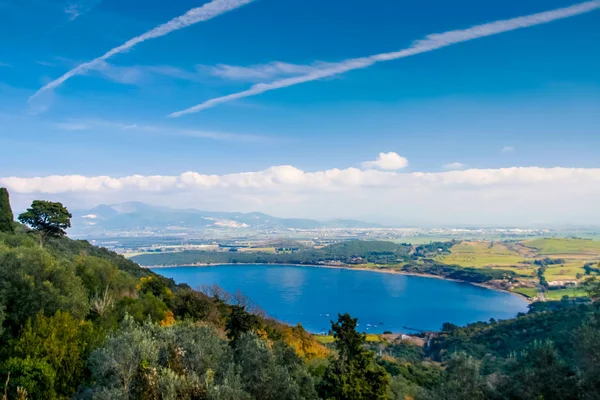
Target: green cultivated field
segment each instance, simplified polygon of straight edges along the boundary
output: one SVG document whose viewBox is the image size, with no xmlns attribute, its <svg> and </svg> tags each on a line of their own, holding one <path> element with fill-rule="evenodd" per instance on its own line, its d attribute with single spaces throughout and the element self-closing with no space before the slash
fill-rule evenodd
<svg viewBox="0 0 600 400">
<path fill-rule="evenodd" d="M 569 289 L 551 290 L 545 292 L 545 297 L 549 300 L 561 300 L 564 296 L 575 297 L 585 297 L 589 294 L 583 290 L 579 288 L 567 288 Z"/>
<path fill-rule="evenodd" d="M 545 238 L 523 241 L 524 246 L 532 249 L 541 255 L 550 256 L 575 256 L 578 258 L 584 258 L 588 257 L 595 258 L 600 258 L 600 240 L 581 239 Z"/>
<path fill-rule="evenodd" d="M 577 275 L 579 274 L 583 276 L 585 273 L 583 266 L 585 262 L 574 262 L 570 261 L 560 265 L 554 265 L 548 266 L 545 272 L 546 279 L 549 281 L 572 280 L 576 279 Z"/>
<path fill-rule="evenodd" d="M 452 247 L 450 255 L 438 257 L 439 261 L 449 264 L 455 264 L 466 267 L 511 266 L 515 266 L 527 260 L 519 252 L 509 249 L 506 245 L 500 242 L 476 241 L 464 241 Z"/>
<path fill-rule="evenodd" d="M 473 267 L 480 268 L 487 267 L 513 271 L 519 276 L 518 280 L 538 284 L 539 280 L 537 276 L 539 265 L 534 264 L 534 260 L 555 259 L 565 260 L 558 264 L 547 264 L 544 275 L 548 282 L 560 281 L 581 281 L 586 279 L 584 264 L 598 264 L 600 260 L 600 241 L 596 240 L 573 238 L 541 238 L 519 241 L 502 242 L 498 241 L 464 241 L 454 246 L 450 249 L 451 254 L 437 257 L 439 261 L 449 264 L 457 264 L 464 267 Z M 546 293 L 546 298 L 550 300 L 560 300 L 563 296 L 576 297 L 586 296 L 585 292 L 577 287 L 567 289 L 551 290 Z M 516 288 L 512 290 L 531 298 L 537 296 L 537 288 Z"/>
<path fill-rule="evenodd" d="M 536 288 L 531 288 L 519 287 L 521 288 L 516 288 L 512 290 L 513 292 L 521 294 L 529 298 L 533 298 L 537 296 L 538 292 Z"/>
</svg>

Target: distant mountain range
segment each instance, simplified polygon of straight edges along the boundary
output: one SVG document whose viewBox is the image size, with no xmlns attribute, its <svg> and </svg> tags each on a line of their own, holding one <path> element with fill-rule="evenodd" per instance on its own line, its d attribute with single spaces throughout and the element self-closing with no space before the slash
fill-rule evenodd
<svg viewBox="0 0 600 400">
<path fill-rule="evenodd" d="M 138 202 L 129 202 L 120 204 L 106 205 L 100 205 L 92 209 L 73 211 L 72 229 L 68 232 L 72 235 L 102 235 L 132 232 L 147 232 L 167 234 L 185 232 L 201 232 L 211 230 L 228 231 L 279 231 L 291 229 L 345 228 L 358 228 L 381 227 L 381 225 L 354 220 L 342 219 L 327 221 L 318 221 L 309 219 L 287 218 L 278 218 L 263 213 L 215 212 L 192 209 L 174 209 L 156 206 Z"/>
</svg>

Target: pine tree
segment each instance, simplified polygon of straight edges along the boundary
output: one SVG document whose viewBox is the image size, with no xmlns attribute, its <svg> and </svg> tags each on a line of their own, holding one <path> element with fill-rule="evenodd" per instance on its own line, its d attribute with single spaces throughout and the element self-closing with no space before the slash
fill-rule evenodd
<svg viewBox="0 0 600 400">
<path fill-rule="evenodd" d="M 357 321 L 348 314 L 338 315 L 338 323 L 332 322 L 332 329 L 334 333 L 335 345 L 338 352 L 338 357 L 332 360 L 330 364 L 326 369 L 320 387 L 321 397 L 325 399 L 348 400 L 383 400 L 388 399 L 388 389 L 390 382 L 389 376 L 384 369 L 375 363 L 374 354 L 365 348 L 366 336 L 356 331 Z"/>
<path fill-rule="evenodd" d="M 0 188 L 0 232 L 14 233 L 14 216 L 10 205 L 9 198 L 9 194 L 6 188 Z"/>
<path fill-rule="evenodd" d="M 19 215 L 18 219 L 22 223 L 28 225 L 34 230 L 39 232 L 39 239 L 40 247 L 43 247 L 44 241 L 46 237 L 55 237 L 59 238 L 66 235 L 66 229 L 71 227 L 71 221 L 72 215 L 61 203 L 38 200 L 34 200 L 30 208 L 23 213 Z"/>
</svg>

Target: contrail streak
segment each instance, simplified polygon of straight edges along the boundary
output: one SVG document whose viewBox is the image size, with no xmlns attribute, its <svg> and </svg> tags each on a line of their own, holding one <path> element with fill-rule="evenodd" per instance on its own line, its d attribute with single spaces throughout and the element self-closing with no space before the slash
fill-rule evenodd
<svg viewBox="0 0 600 400">
<path fill-rule="evenodd" d="M 297 77 L 282 79 L 269 83 L 259 83 L 244 91 L 208 100 L 202 103 L 184 110 L 171 113 L 168 117 L 177 117 L 211 108 L 223 103 L 260 94 L 266 92 L 317 80 L 353 70 L 366 68 L 378 62 L 394 60 L 432 51 L 455 44 L 519 29 L 539 25 L 589 12 L 600 8 L 600 0 L 594 0 L 563 8 L 553 10 L 475 26 L 467 29 L 450 31 L 439 34 L 431 34 L 413 43 L 411 47 L 396 52 L 382 53 L 360 58 L 349 59 L 340 62 L 329 68 L 321 69 L 309 74 Z"/>
<path fill-rule="evenodd" d="M 107 52 L 103 55 L 91 61 L 79 65 L 66 73 L 59 78 L 49 83 L 38 90 L 29 100 L 33 99 L 41 93 L 45 91 L 54 89 L 72 77 L 95 67 L 103 61 L 117 54 L 125 52 L 129 50 L 138 44 L 148 40 L 164 36 L 172 32 L 216 17 L 224 13 L 231 11 L 254 1 L 255 0 L 214 0 L 202 6 L 191 9 L 184 14 L 169 21 L 141 35 L 134 37 L 123 44 Z"/>
</svg>

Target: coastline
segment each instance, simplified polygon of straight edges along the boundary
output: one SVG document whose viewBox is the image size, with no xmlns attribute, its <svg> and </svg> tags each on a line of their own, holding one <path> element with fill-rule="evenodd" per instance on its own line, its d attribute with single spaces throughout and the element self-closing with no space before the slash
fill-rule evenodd
<svg viewBox="0 0 600 400">
<path fill-rule="evenodd" d="M 390 274 L 402 275 L 437 279 L 472 285 L 487 289 L 510 294 L 518 297 L 524 300 L 529 304 L 534 303 L 531 299 L 521 294 L 482 283 L 476 283 L 453 279 L 437 275 L 416 273 L 394 270 L 392 269 L 355 267 L 348 265 L 342 265 L 338 266 L 330 265 L 301 264 L 281 263 L 243 263 L 238 264 L 228 263 L 193 263 L 195 264 L 179 265 L 167 265 L 145 266 L 141 266 L 142 268 L 149 269 L 174 268 L 183 267 L 196 267 L 200 268 L 205 267 L 246 265 L 277 265 L 288 266 L 339 269 L 370 272 Z"/>
</svg>

